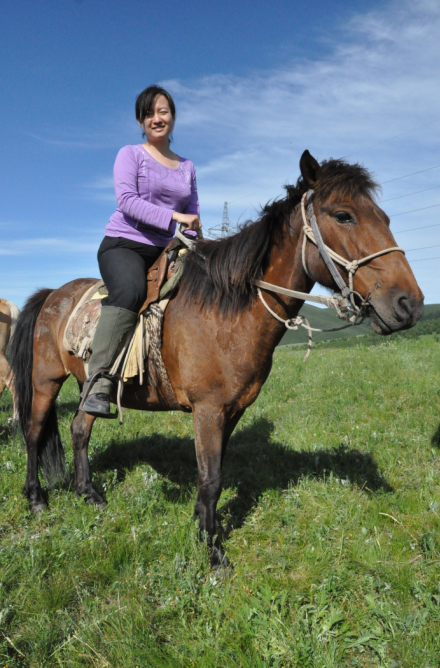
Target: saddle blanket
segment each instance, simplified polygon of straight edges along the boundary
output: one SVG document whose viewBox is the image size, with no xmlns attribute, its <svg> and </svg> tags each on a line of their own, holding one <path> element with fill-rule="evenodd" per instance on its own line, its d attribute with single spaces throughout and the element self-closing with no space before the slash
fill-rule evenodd
<svg viewBox="0 0 440 668">
<path fill-rule="evenodd" d="M 101 279 L 85 292 L 70 316 L 64 332 L 63 343 L 64 349 L 79 358 L 83 359 L 87 373 L 87 365 L 91 354 L 94 337 L 101 312 L 101 300 L 109 294 Z M 131 340 L 123 375 L 124 382 L 140 374 L 140 367 L 144 368 L 144 361 L 148 353 L 149 343 L 148 330 L 146 324 L 146 317 L 138 320 L 135 333 L 130 332 Z M 141 325 L 144 329 L 143 336 L 139 335 Z"/>
</svg>

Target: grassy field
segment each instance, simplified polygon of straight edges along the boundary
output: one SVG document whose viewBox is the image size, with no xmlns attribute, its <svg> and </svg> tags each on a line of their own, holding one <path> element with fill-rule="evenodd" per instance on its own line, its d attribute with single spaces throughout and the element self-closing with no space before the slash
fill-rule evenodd
<svg viewBox="0 0 440 668">
<path fill-rule="evenodd" d="M 374 333 L 371 327 L 368 317 L 361 325 L 334 332 L 313 332 L 313 344 L 334 341 L 336 346 L 344 347 L 348 340 L 357 337 L 368 337 L 373 344 L 382 342 L 382 337 Z M 324 329 L 339 328 L 347 323 L 338 318 L 336 310 L 331 308 L 319 308 L 306 303 L 300 310 L 300 314 L 306 317 L 312 327 Z M 420 333 L 427 334 L 436 331 L 440 332 L 440 304 L 427 304 L 424 308 L 424 312 L 420 320 L 414 328 L 403 333 L 412 338 Z M 281 341 L 279 346 L 303 344 L 308 342 L 308 331 L 301 326 L 298 330 L 287 330 Z M 394 338 L 401 335 L 395 334 L 390 338 Z"/>
<path fill-rule="evenodd" d="M 299 314 L 308 319 L 310 325 L 315 328 L 328 329 L 340 327 L 348 323 L 338 318 L 337 311 L 333 308 L 321 308 L 305 303 L 301 309 Z M 353 328 L 349 328 L 335 332 L 313 332 L 313 342 L 318 342 L 336 339 L 343 339 L 354 336 L 369 334 L 372 330 L 368 319 L 363 323 Z M 298 330 L 286 330 L 286 331 L 279 345 L 299 344 L 308 342 L 308 331 L 301 326 Z"/>
<path fill-rule="evenodd" d="M 0 403 L 0 667 L 156 667 L 237 668 L 343 667 L 432 668 L 440 666 L 440 346 L 432 336 L 416 340 L 384 341 L 380 346 L 314 351 L 306 364 L 301 350 L 277 349 L 273 371 L 257 402 L 245 415 L 232 438 L 224 467 L 224 487 L 219 510 L 224 547 L 235 568 L 230 578 L 219 582 L 210 571 L 205 547 L 197 542 L 192 512 L 196 494 L 196 472 L 191 415 L 127 413 L 124 427 L 98 420 L 92 436 L 91 455 L 96 487 L 105 494 L 109 506 L 100 512 L 80 501 L 68 487 L 49 492 L 50 510 L 39 517 L 30 516 L 22 493 L 26 464 L 26 454 L 10 433 L 10 395 Z M 69 424 L 78 399 L 76 386 L 69 380 L 58 402 L 62 435 L 70 467 Z"/>
</svg>

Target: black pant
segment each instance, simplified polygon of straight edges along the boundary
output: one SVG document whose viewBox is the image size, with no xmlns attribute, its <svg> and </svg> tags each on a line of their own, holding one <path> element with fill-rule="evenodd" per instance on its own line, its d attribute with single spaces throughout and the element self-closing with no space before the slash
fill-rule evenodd
<svg viewBox="0 0 440 668">
<path fill-rule="evenodd" d="M 134 312 L 139 311 L 146 297 L 147 287 L 146 274 L 163 250 L 163 248 L 137 242 L 121 237 L 109 237 L 105 236 L 98 251 L 98 261 L 101 275 L 110 295 L 102 300 L 102 305 L 119 307 Z"/>
</svg>

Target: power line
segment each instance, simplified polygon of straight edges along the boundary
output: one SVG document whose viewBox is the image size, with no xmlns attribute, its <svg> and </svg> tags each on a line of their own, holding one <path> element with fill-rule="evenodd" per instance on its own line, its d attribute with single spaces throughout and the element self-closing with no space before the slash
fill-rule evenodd
<svg viewBox="0 0 440 668">
<path fill-rule="evenodd" d="M 431 225 L 426 226 L 422 226 L 417 228 L 411 228 L 406 230 L 400 231 L 395 231 L 396 234 L 401 234 L 412 231 L 418 231 L 418 230 L 430 228 L 440 226 L 440 223 Z"/>
<path fill-rule="evenodd" d="M 363 151 L 369 150 L 377 146 L 409 133 L 436 123 L 440 121 L 440 118 L 408 130 L 393 136 L 386 139 L 364 148 L 358 150 L 354 152 L 343 157 L 343 159 L 350 157 Z"/>
<path fill-rule="evenodd" d="M 414 263 L 412 262 L 426 261 L 436 259 L 440 259 L 440 256 L 436 256 L 436 257 L 427 258 L 423 258 L 409 261 L 411 262 Z"/>
<path fill-rule="evenodd" d="M 436 189 L 440 188 L 440 186 L 435 186 L 433 187 L 427 188 L 422 190 L 416 191 L 410 193 L 385 200 L 382 201 L 381 204 L 387 202 L 402 198 L 404 198 L 412 195 L 421 193 L 435 189 Z"/>
<path fill-rule="evenodd" d="M 440 164 L 431 167 L 420 170 L 391 179 L 382 182 L 381 185 L 383 185 L 415 175 L 436 169 L 440 168 Z M 247 199 L 252 196 L 273 188 L 280 185 L 278 184 L 270 186 L 258 190 L 230 201 L 227 203 L 231 204 L 244 199 Z M 214 218 L 218 214 L 214 214 L 204 220 L 205 224 Z M 422 190 L 418 191 L 400 197 L 405 197 L 412 194 L 416 194 L 420 192 L 425 192 Z M 405 213 L 413 212 L 411 210 L 407 212 L 403 212 L 395 215 L 402 215 Z M 385 200 L 381 203 L 387 202 L 392 200 Z M 413 211 L 421 210 L 422 209 L 417 209 Z M 422 227 L 417 229 L 423 229 Z M 391 198 L 394 199 L 399 199 L 397 198 Z M 430 190 L 430 188 L 425 190 Z M 436 188 L 440 186 L 434 187 Z"/>
<path fill-rule="evenodd" d="M 417 251 L 420 250 L 433 248 L 440 247 L 440 244 L 436 245 L 435 245 L 424 247 L 422 247 L 414 249 L 409 249 L 405 251 L 407 252 Z"/>
<path fill-rule="evenodd" d="M 382 182 L 381 186 L 382 185 L 406 178 L 410 176 L 414 175 L 428 171 L 439 168 L 440 166 L 440 165 L 437 165 L 432 167 L 421 170 L 408 174 L 398 177 Z"/>
<path fill-rule="evenodd" d="M 424 210 L 437 207 L 440 206 L 440 202 L 439 204 L 429 206 L 420 208 L 413 210 L 406 211 L 391 215 L 390 218 L 392 218 L 409 213 L 414 212 L 421 211 L 419 210 Z"/>
</svg>

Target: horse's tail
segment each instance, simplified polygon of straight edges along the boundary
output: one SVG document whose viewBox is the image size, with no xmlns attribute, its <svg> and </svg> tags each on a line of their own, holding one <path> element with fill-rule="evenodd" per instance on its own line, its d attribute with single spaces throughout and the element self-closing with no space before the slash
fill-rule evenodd
<svg viewBox="0 0 440 668">
<path fill-rule="evenodd" d="M 54 290 L 45 288 L 39 290 L 29 298 L 17 319 L 14 333 L 9 346 L 8 355 L 15 386 L 19 422 L 22 432 L 26 437 L 28 422 L 32 412 L 33 390 L 32 381 L 34 333 L 37 318 L 47 298 Z M 38 451 L 38 458 L 44 474 L 48 482 L 53 482 L 64 477 L 65 465 L 64 452 L 58 429 L 56 409 L 54 404 L 48 414 L 39 440 Z"/>
</svg>

